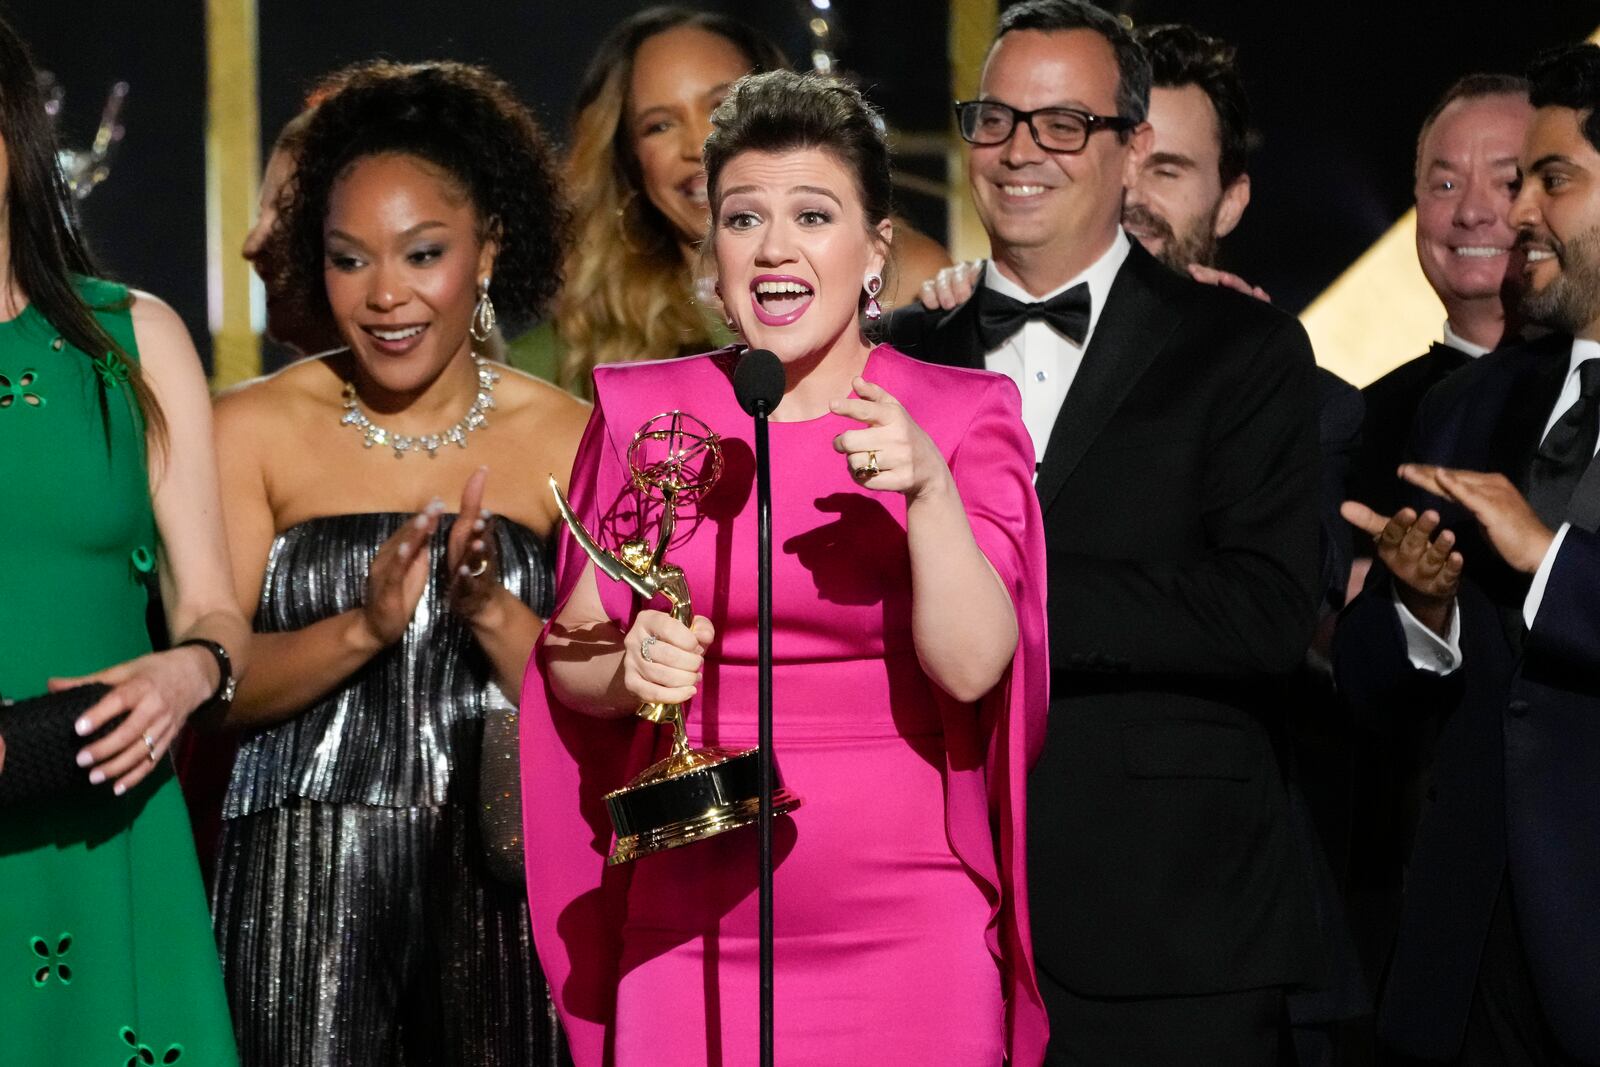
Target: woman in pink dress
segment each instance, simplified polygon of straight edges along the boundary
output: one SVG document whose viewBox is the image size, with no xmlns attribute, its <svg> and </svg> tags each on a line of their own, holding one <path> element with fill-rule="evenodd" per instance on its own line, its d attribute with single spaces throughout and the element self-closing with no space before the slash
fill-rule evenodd
<svg viewBox="0 0 1600 1067">
<path fill-rule="evenodd" d="M 890 240 L 888 150 L 860 94 L 835 80 L 780 71 L 743 78 L 716 112 L 705 153 L 719 289 L 731 323 L 751 346 L 775 351 L 785 367 L 786 391 L 772 421 L 775 751 L 786 783 L 805 803 L 775 827 L 775 1046 L 780 1064 L 1038 1065 L 1047 1036 L 1027 946 L 1023 779 L 1040 742 L 1047 699 L 1042 538 L 1030 449 L 1014 384 L 998 374 L 925 365 L 864 337 L 861 316 L 874 317 Z M 627 474 L 627 448 L 638 426 L 671 408 L 697 416 L 722 437 L 726 467 L 715 488 L 681 514 L 669 560 L 684 568 L 700 614 L 686 627 L 597 573 L 569 537 L 558 563 L 558 608 L 529 665 L 521 707 L 527 864 L 536 941 L 580 1067 L 754 1064 L 758 1037 L 757 834 L 745 829 L 606 869 L 610 832 L 600 798 L 643 768 L 670 738 L 631 714 L 640 701 L 688 702 L 692 742 L 743 749 L 756 743 L 756 544 L 751 421 L 738 407 L 730 381 L 737 348 L 674 361 L 604 366 L 595 371 L 596 407 L 572 472 L 572 506 L 603 544 L 655 533 Z"/>
</svg>

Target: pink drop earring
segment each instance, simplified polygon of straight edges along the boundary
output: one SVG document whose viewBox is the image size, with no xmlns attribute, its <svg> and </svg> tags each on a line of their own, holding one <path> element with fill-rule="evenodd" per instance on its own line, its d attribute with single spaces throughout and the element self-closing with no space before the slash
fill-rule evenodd
<svg viewBox="0 0 1600 1067">
<path fill-rule="evenodd" d="M 870 320 L 878 320 L 882 314 L 882 308 L 876 296 L 881 289 L 883 282 L 880 274 L 874 272 L 868 274 L 864 280 L 863 286 L 869 298 L 865 308 L 865 317 Z"/>
</svg>

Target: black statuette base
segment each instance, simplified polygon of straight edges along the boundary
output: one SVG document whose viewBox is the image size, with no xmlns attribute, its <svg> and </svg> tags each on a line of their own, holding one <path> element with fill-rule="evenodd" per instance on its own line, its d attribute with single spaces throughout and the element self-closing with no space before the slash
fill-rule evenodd
<svg viewBox="0 0 1600 1067">
<path fill-rule="evenodd" d="M 607 864 L 614 865 L 697 841 L 756 822 L 759 816 L 759 748 L 740 751 L 713 749 L 696 752 L 714 761 L 678 774 L 613 791 L 605 799 L 617 840 Z M 784 787 L 776 765 L 773 770 L 773 815 L 788 813 L 801 806 L 802 800 Z"/>
</svg>

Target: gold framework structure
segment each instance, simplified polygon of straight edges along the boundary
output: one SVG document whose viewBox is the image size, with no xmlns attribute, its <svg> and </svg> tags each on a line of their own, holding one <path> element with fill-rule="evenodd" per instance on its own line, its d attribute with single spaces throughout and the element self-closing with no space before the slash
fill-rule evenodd
<svg viewBox="0 0 1600 1067">
<path fill-rule="evenodd" d="M 238 253 L 254 220 L 260 167 L 256 0 L 206 0 L 206 31 L 208 62 L 206 152 L 208 291 L 208 320 L 213 340 L 213 387 L 223 388 L 261 373 L 260 339 L 253 326 L 250 267 Z"/>
</svg>

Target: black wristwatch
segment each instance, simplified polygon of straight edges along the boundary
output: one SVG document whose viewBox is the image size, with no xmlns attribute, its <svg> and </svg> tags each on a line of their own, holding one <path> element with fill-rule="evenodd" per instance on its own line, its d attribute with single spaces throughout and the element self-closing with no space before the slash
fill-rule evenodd
<svg viewBox="0 0 1600 1067">
<path fill-rule="evenodd" d="M 205 638 L 191 638 L 179 642 L 175 647 L 196 646 L 204 649 L 210 653 L 216 662 L 220 675 L 218 686 L 209 698 L 201 704 L 197 710 L 216 710 L 225 709 L 231 705 L 236 687 L 229 653 L 221 643 Z"/>
</svg>

